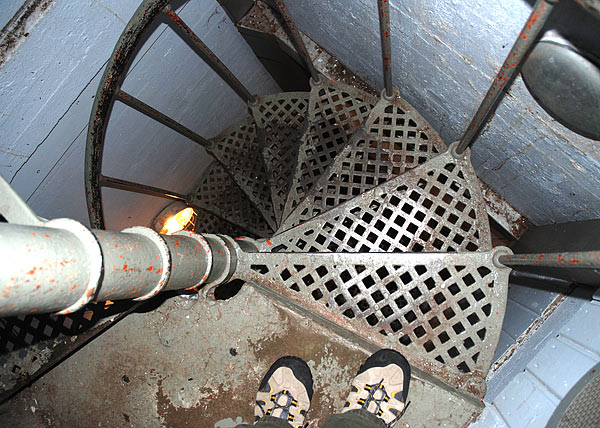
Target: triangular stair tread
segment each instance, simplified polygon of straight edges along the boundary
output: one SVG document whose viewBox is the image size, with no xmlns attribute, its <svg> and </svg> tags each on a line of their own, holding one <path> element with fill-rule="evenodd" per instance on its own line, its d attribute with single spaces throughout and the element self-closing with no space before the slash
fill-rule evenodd
<svg viewBox="0 0 600 428">
<path fill-rule="evenodd" d="M 309 220 L 313 217 L 327 211 L 344 202 L 358 196 L 374 187 L 423 163 L 447 149 L 435 131 L 413 107 L 401 98 L 396 89 L 391 100 L 381 99 L 373 109 L 364 126 L 355 133 L 348 144 L 335 159 L 290 215 L 286 218 L 280 227 L 279 231 L 285 230 Z"/>
<path fill-rule="evenodd" d="M 349 141 L 352 135 L 366 119 L 377 101 L 376 97 L 352 87 L 328 80 L 321 76 L 321 84 L 311 86 L 308 115 L 308 124 L 301 141 L 296 168 L 283 214 L 284 219 L 289 215 L 298 203 L 326 169 L 340 151 Z"/>
<path fill-rule="evenodd" d="M 195 229 L 196 233 L 201 233 L 224 234 L 236 237 L 248 236 L 248 231 L 243 229 L 238 226 L 201 208 L 196 208 L 195 210 L 197 214 L 195 221 Z"/>
<path fill-rule="evenodd" d="M 236 225 L 240 228 L 249 232 L 258 237 L 267 237 L 272 234 L 272 230 L 261 214 L 249 200 L 245 194 L 232 179 L 221 164 L 214 160 L 206 170 L 194 200 L 192 203 L 201 208 Z"/>
<path fill-rule="evenodd" d="M 423 164 L 370 190 L 359 197 L 350 200 L 302 224 L 259 243 L 261 251 L 306 252 L 444 252 L 484 251 L 492 248 L 488 216 L 478 180 L 467 153 L 460 159 L 453 158 L 449 150 Z"/>
<path fill-rule="evenodd" d="M 269 180 L 271 196 L 276 218 L 279 224 L 282 218 L 286 200 L 291 184 L 297 160 L 301 137 L 304 132 L 307 121 L 308 100 L 309 92 L 287 92 L 283 93 L 257 97 L 257 106 L 251 106 L 252 113 L 259 132 L 263 134 L 263 157 Z"/>
<path fill-rule="evenodd" d="M 494 251 L 469 253 L 319 253 L 315 254 L 283 253 L 252 253 L 250 265 L 240 269 L 242 279 L 262 284 L 301 306 L 381 347 L 395 348 L 404 354 L 413 365 L 468 393 L 481 397 L 485 394 L 485 377 L 492 362 L 501 331 L 505 310 L 510 268 L 497 268 L 493 262 Z"/>
<path fill-rule="evenodd" d="M 262 146 L 257 135 L 256 126 L 251 118 L 247 118 L 239 124 L 234 125 L 212 140 L 216 144 L 207 151 L 221 163 L 227 172 L 247 196 L 252 203 L 261 213 L 271 228 L 276 231 L 277 225 L 275 215 L 271 201 L 267 173 L 262 156 Z"/>
</svg>

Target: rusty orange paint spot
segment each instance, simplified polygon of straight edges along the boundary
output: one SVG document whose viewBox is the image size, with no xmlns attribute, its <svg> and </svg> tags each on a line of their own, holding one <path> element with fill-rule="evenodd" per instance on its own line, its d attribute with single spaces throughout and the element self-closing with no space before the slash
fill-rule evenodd
<svg viewBox="0 0 600 428">
<path fill-rule="evenodd" d="M 179 246 L 180 244 L 179 240 L 178 242 L 177 240 L 174 245 L 175 245 L 175 247 Z"/>
<path fill-rule="evenodd" d="M 34 232 L 32 232 L 32 236 L 36 236 L 36 233 Z"/>
<path fill-rule="evenodd" d="M 118 248 L 118 244 L 115 243 L 114 246 Z"/>
<path fill-rule="evenodd" d="M 35 267 L 33 268 L 29 271 L 26 273 L 29 275 L 33 275 L 35 272 L 36 268 Z"/>
<path fill-rule="evenodd" d="M 571 259 L 570 262 L 572 264 L 578 264 L 580 263 L 580 259 L 578 258 L 573 258 L 575 259 Z"/>
<path fill-rule="evenodd" d="M 267 240 L 266 242 L 270 247 L 272 244 L 270 240 Z"/>
<path fill-rule="evenodd" d="M 40 289 L 41 287 L 40 283 L 39 285 L 38 283 L 35 287 L 36 289 Z"/>
<path fill-rule="evenodd" d="M 162 273 L 163 269 L 162 268 L 157 270 L 156 269 L 156 273 Z"/>
<path fill-rule="evenodd" d="M 148 269 L 148 271 L 152 271 L 154 269 L 153 266 L 149 266 Z"/>
<path fill-rule="evenodd" d="M 126 265 L 128 264 L 124 264 L 123 267 L 123 271 L 126 271 L 128 266 Z"/>
<path fill-rule="evenodd" d="M 39 311 L 37 310 L 39 309 L 35 308 L 29 311 L 32 313 Z"/>
<path fill-rule="evenodd" d="M 51 236 L 48 234 L 43 235 L 47 238 L 48 238 Z"/>
<path fill-rule="evenodd" d="M 72 286 L 71 290 L 74 290 L 79 286 L 76 284 Z"/>
</svg>

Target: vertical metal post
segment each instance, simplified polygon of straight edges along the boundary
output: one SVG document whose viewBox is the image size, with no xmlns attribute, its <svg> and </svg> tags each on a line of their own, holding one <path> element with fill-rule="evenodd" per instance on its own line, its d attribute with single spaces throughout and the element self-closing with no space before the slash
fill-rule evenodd
<svg viewBox="0 0 600 428">
<path fill-rule="evenodd" d="M 287 8 L 283 0 L 274 0 L 275 3 L 280 13 L 283 17 L 287 26 L 297 51 L 303 58 L 310 72 L 312 79 L 316 82 L 320 81 L 319 74 L 313 64 L 300 34 L 292 20 L 287 10 Z"/>
<path fill-rule="evenodd" d="M 190 42 L 195 51 L 233 90 L 248 104 L 254 104 L 256 99 L 231 72 L 224 64 L 201 40 L 185 23 L 173 10 L 169 4 L 164 7 L 164 11 L 167 15 L 176 25 L 181 31 L 186 41 Z"/>
<path fill-rule="evenodd" d="M 389 0 L 378 0 L 379 19 L 380 27 L 381 46 L 382 52 L 383 70 L 385 94 L 386 98 L 391 98 L 393 94 L 391 67 L 391 50 L 390 27 Z"/>
<path fill-rule="evenodd" d="M 552 11 L 554 6 L 560 0 L 537 0 L 529 17 L 497 75 L 472 119 L 468 127 L 455 150 L 455 154 L 459 156 L 474 142 L 481 132 L 486 123 L 490 120 L 498 105 L 519 69 L 529 50 L 534 44 Z"/>
</svg>

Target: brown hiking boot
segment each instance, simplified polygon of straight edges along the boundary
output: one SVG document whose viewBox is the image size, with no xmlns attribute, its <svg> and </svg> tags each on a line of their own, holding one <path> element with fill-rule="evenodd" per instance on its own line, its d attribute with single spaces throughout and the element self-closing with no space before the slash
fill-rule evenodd
<svg viewBox="0 0 600 428">
<path fill-rule="evenodd" d="M 296 357 L 287 356 L 279 359 L 272 365 L 262 380 L 257 394 L 255 410 L 255 422 L 267 415 L 286 420 L 293 428 L 301 428 L 304 424 L 305 417 L 310 405 L 313 393 L 313 379 L 308 365 L 302 360 Z"/>
<path fill-rule="evenodd" d="M 388 428 L 392 427 L 404 413 L 406 409 L 410 378 L 410 366 L 407 360 L 397 351 L 389 349 L 382 349 L 369 357 L 359 370 L 352 383 L 352 389 L 341 413 L 356 409 L 364 409 L 382 419 Z"/>
</svg>

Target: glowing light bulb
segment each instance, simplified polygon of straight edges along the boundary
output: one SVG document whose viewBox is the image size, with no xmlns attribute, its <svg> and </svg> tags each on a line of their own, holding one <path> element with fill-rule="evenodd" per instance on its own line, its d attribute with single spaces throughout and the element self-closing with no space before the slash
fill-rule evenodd
<svg viewBox="0 0 600 428">
<path fill-rule="evenodd" d="M 174 215 L 168 218 L 165 222 L 160 232 L 161 234 L 165 234 L 169 235 L 185 229 L 191 221 L 195 213 L 192 207 L 187 207 Z"/>
</svg>

